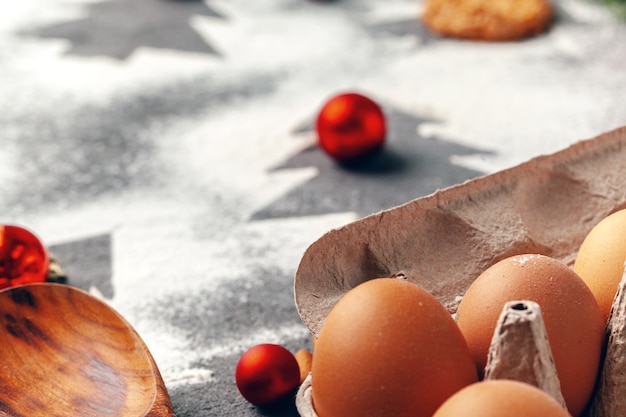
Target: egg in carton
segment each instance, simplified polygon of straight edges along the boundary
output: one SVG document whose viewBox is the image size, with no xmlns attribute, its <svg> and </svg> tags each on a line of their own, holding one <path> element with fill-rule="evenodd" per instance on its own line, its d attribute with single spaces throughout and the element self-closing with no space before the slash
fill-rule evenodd
<svg viewBox="0 0 626 417">
<path fill-rule="evenodd" d="M 296 272 L 294 290 L 296 308 L 303 322 L 316 338 L 331 309 L 344 294 L 364 281 L 379 277 L 401 276 L 421 286 L 433 295 L 454 315 L 469 285 L 486 269 L 501 260 L 517 254 L 544 254 L 572 267 L 582 240 L 598 222 L 612 213 L 626 207 L 626 126 L 580 142 L 553 154 L 539 156 L 512 168 L 471 180 L 364 218 L 328 232 L 306 249 Z M 539 308 L 529 300 L 518 300 L 504 307 L 493 338 L 485 374 L 486 379 L 501 378 L 522 380 L 537 386 L 564 403 Z M 623 343 L 626 339 L 626 291 L 622 282 L 615 299 L 607 327 L 608 343 L 600 378 L 590 408 L 583 416 L 626 416 L 626 399 L 620 394 L 626 386 L 626 367 Z M 296 404 L 302 417 L 316 417 L 311 395 L 310 374 L 297 393 Z M 526 334 L 533 340 L 522 347 L 504 337 L 513 334 Z M 534 366 L 513 367 L 523 355 Z M 511 331 L 503 332 L 504 325 Z"/>
</svg>

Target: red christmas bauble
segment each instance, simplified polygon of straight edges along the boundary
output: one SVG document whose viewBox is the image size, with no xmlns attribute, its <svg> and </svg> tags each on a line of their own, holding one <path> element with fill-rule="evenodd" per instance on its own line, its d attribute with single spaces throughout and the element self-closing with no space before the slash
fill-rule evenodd
<svg viewBox="0 0 626 417">
<path fill-rule="evenodd" d="M 251 348 L 242 355 L 237 365 L 235 374 L 237 387 L 244 398 L 254 405 L 265 406 L 278 402 L 296 389 L 300 382 L 300 370 L 295 356 L 288 350 L 280 345 L 272 344 L 260 344 Z"/>
<path fill-rule="evenodd" d="M 30 283 L 45 281 L 48 273 L 49 261 L 49 256 L 47 251 L 40 239 L 27 229 L 13 225 L 0 225 L 0 289 Z"/>
<path fill-rule="evenodd" d="M 334 96 L 324 104 L 319 113 L 316 122 L 316 129 L 319 146 L 330 156 L 340 162 L 347 162 L 357 160 L 372 154 L 381 149 L 385 143 L 386 133 L 386 120 L 382 109 L 376 102 L 365 96 L 357 93 L 345 93 Z"/>
</svg>

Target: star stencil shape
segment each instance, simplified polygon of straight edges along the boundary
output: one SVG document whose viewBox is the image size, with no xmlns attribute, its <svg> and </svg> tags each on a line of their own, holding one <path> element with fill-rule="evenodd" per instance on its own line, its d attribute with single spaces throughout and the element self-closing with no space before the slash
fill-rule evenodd
<svg viewBox="0 0 626 417">
<path fill-rule="evenodd" d="M 103 234 L 98 236 L 89 237 L 65 243 L 50 246 L 49 250 L 55 257 L 68 276 L 68 284 L 89 291 L 95 287 L 106 299 L 112 299 L 114 295 L 114 290 L 112 280 L 112 239 L 110 234 Z"/>
<path fill-rule="evenodd" d="M 491 155 L 492 151 L 469 147 L 434 137 L 425 138 L 420 135 L 417 128 L 422 124 L 443 123 L 437 120 L 410 114 L 390 106 L 384 106 L 389 129 L 387 142 L 383 151 L 371 159 L 349 166 L 339 166 L 316 146 L 311 147 L 274 168 L 273 171 L 315 166 L 319 173 L 310 180 L 254 214 L 253 219 L 283 218 L 305 216 L 312 216 L 353 211 L 360 217 L 399 205 L 441 189 L 478 176 L 485 173 L 452 164 L 451 156 L 476 155 Z M 312 130 L 312 125 L 296 129 L 296 133 Z"/>
<path fill-rule="evenodd" d="M 223 19 L 222 15 L 201 0 L 111 0 L 87 5 L 87 17 L 77 20 L 58 24 L 30 31 L 23 34 L 45 38 L 66 39 L 72 44 L 67 54 L 83 56 L 94 56 L 103 55 L 122 60 L 127 58 L 139 47 L 149 47 L 219 55 L 218 51 L 197 33 L 190 25 L 190 19 L 194 16 L 206 16 Z"/>
</svg>

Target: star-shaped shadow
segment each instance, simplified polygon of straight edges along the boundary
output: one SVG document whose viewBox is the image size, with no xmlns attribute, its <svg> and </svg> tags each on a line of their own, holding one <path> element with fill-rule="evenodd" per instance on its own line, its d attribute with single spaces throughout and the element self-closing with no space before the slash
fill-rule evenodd
<svg viewBox="0 0 626 417">
<path fill-rule="evenodd" d="M 81 19 L 62 23 L 21 33 L 25 36 L 34 36 L 44 38 L 66 39 L 72 44 L 67 54 L 83 56 L 107 56 L 119 59 L 127 59 L 137 48 L 146 47 L 219 55 L 219 52 L 197 33 L 190 25 L 190 19 L 194 16 L 208 16 L 222 19 L 226 18 L 201 0 L 111 0 L 90 4 L 87 8 L 87 16 Z"/>
<path fill-rule="evenodd" d="M 392 41 L 396 41 L 400 39 L 414 38 L 419 46 L 429 46 L 442 39 L 442 37 L 428 29 L 422 21 L 420 12 L 410 12 L 397 17 L 393 19 L 372 19 L 370 15 L 372 11 L 375 7 L 359 1 L 335 1 L 331 0 L 323 1 L 320 0 L 316 1 L 310 0 L 309 3 L 318 3 L 325 7 L 334 7 L 350 15 L 355 24 L 359 25 L 370 37 L 388 39 Z"/>
<path fill-rule="evenodd" d="M 406 19 L 401 19 L 379 23 L 364 23 L 365 30 L 374 38 L 387 37 L 396 39 L 410 36 L 416 39 L 420 45 L 424 46 L 429 45 L 436 41 L 441 39 L 441 37 L 431 32 L 420 20 L 419 16 Z"/>
<path fill-rule="evenodd" d="M 333 161 L 316 146 L 309 148 L 274 169 L 279 170 L 316 166 L 318 174 L 300 187 L 293 190 L 256 213 L 252 219 L 260 219 L 316 215 L 345 212 L 356 212 L 360 217 L 402 204 L 419 197 L 478 176 L 484 173 L 450 163 L 452 156 L 479 154 L 489 155 L 489 151 L 464 146 L 437 138 L 425 138 L 419 135 L 417 128 L 424 123 L 437 123 L 436 120 L 415 116 L 394 108 L 386 108 L 385 112 L 388 126 L 388 136 L 384 151 L 357 165 L 343 166 Z"/>
<path fill-rule="evenodd" d="M 49 249 L 52 255 L 57 259 L 68 278 L 68 284 L 89 291 L 95 287 L 106 299 L 112 299 L 114 295 L 114 290 L 112 282 L 112 248 L 111 237 L 108 233 L 103 235 L 90 237 L 60 244 L 52 245 Z"/>
</svg>

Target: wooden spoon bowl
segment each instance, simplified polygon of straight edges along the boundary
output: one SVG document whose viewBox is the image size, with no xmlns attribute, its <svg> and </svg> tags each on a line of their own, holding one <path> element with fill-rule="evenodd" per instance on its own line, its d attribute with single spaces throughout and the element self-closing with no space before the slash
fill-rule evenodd
<svg viewBox="0 0 626 417">
<path fill-rule="evenodd" d="M 108 305 L 83 291 L 66 285 L 50 283 L 42 283 L 15 287 L 0 291 L 0 345 L 2 349 L 0 356 L 0 416 L 49 417 L 151 416 L 155 417 L 174 416 L 170 400 L 156 364 L 144 343 L 130 324 Z"/>
</svg>

